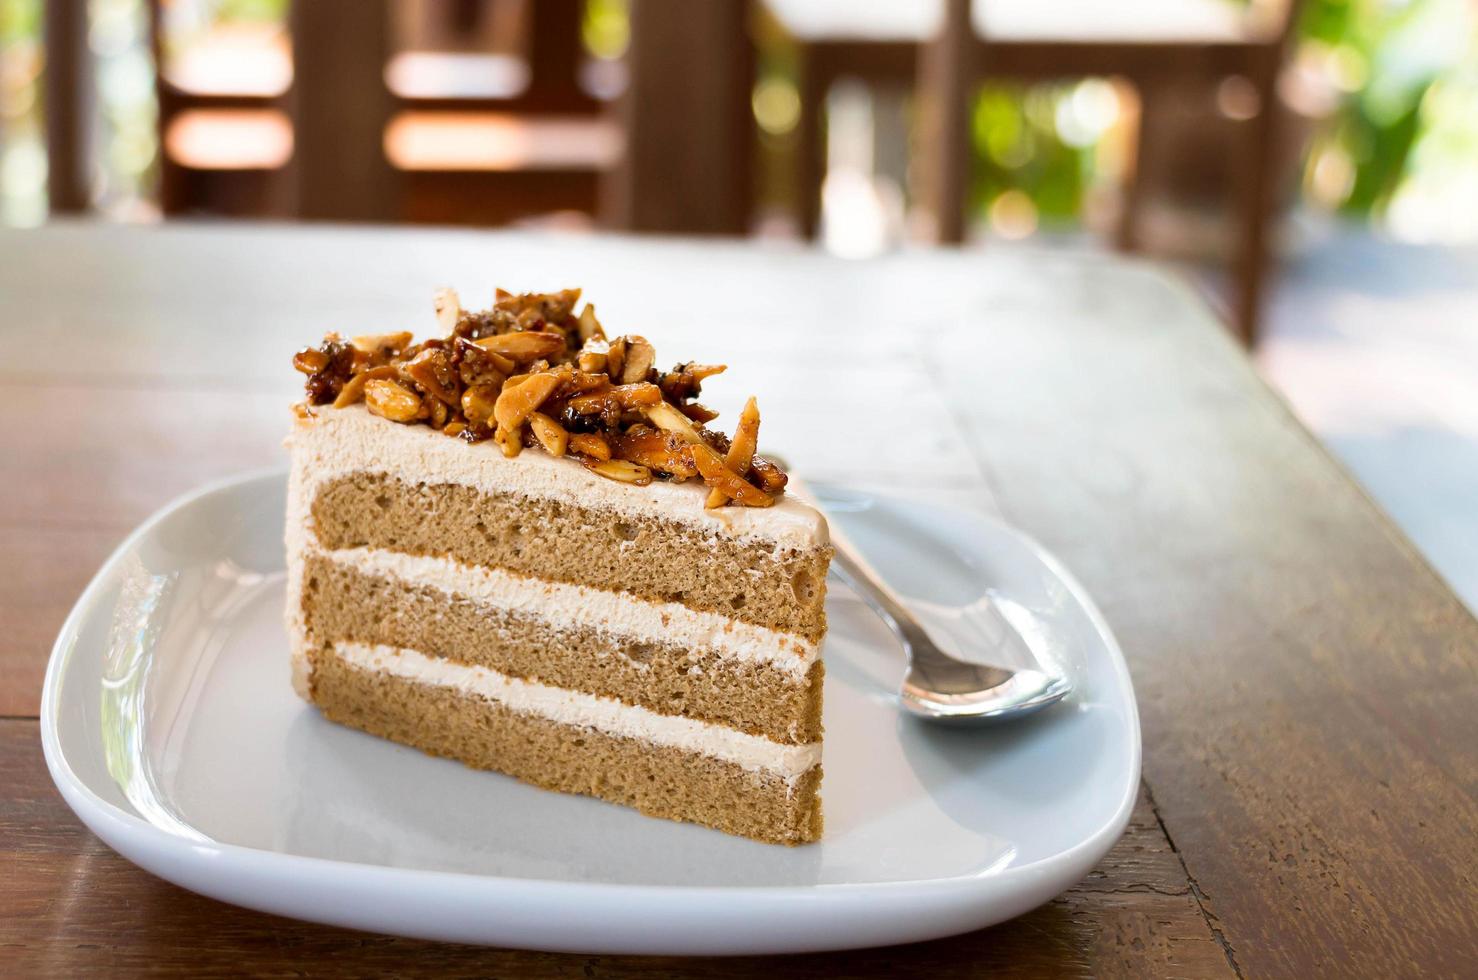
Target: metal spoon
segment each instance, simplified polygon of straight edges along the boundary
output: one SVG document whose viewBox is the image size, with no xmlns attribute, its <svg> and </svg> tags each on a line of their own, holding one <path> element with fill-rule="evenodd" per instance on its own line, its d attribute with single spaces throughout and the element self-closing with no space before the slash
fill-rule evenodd
<svg viewBox="0 0 1478 980">
<path fill-rule="evenodd" d="M 847 540 L 833 526 L 832 543 L 836 551 L 832 568 L 888 625 L 901 642 L 910 664 L 900 690 L 901 705 L 908 713 L 930 721 L 958 724 L 978 724 L 1003 722 L 1036 712 L 1062 699 L 1073 689 L 1070 681 L 1046 667 L 991 601 L 981 607 L 1010 635 L 1022 640 L 1021 646 L 1030 653 L 1038 669 L 1013 669 L 964 662 L 943 651 L 929 636 L 923 626 Z"/>
</svg>

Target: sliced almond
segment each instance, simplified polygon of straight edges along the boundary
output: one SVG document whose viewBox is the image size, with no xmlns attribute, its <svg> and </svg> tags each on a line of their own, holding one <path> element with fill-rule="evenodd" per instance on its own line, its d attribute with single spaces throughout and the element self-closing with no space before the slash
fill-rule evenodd
<svg viewBox="0 0 1478 980">
<path fill-rule="evenodd" d="M 414 335 L 408 331 L 391 333 L 354 336 L 350 342 L 358 350 L 368 354 L 389 357 L 400 353 L 410 346 Z"/>
<path fill-rule="evenodd" d="M 693 458 L 705 484 L 722 491 L 724 495 L 746 506 L 762 507 L 771 505 L 775 502 L 770 496 L 747 482 L 741 476 L 730 469 L 713 449 L 705 444 L 700 443 L 691 447 Z"/>
<path fill-rule="evenodd" d="M 655 471 L 663 471 L 679 481 L 698 475 L 689 444 L 670 433 L 644 426 L 633 426 L 624 433 L 614 436 L 612 442 L 613 456 L 647 466 Z"/>
<path fill-rule="evenodd" d="M 563 456 L 566 452 L 569 440 L 569 434 L 561 425 L 548 415 L 535 411 L 529 417 L 530 427 L 535 437 L 550 455 L 558 457 Z"/>
<path fill-rule="evenodd" d="M 474 343 L 483 349 L 502 356 L 515 362 L 527 364 L 539 360 L 558 356 L 565 351 L 566 343 L 563 336 L 557 333 L 541 331 L 516 331 L 477 339 Z"/>
<path fill-rule="evenodd" d="M 439 326 L 448 336 L 452 333 L 461 317 L 462 311 L 458 295 L 455 290 L 449 287 L 443 287 L 436 290 L 433 297 L 436 317 Z"/>
<path fill-rule="evenodd" d="M 501 448 L 506 458 L 514 458 L 519 454 L 522 448 L 522 426 L 512 427 L 505 427 L 500 425 L 494 433 L 493 439 Z"/>
<path fill-rule="evenodd" d="M 660 389 L 655 385 L 643 382 L 639 383 L 619 385 L 610 389 L 608 395 L 621 407 L 627 409 L 648 409 L 663 404 Z"/>
<path fill-rule="evenodd" d="M 342 408 L 359 402 L 363 398 L 365 385 L 368 381 L 385 378 L 394 378 L 398 376 L 398 370 L 392 365 L 383 365 L 378 367 L 365 370 L 351 377 L 341 390 L 333 403 L 333 407 Z"/>
<path fill-rule="evenodd" d="M 500 427 L 512 430 L 519 428 L 528 418 L 548 398 L 564 379 L 560 374 L 548 372 L 529 376 L 516 385 L 509 383 L 505 385 L 495 404 L 494 417 Z"/>
<path fill-rule="evenodd" d="M 494 298 L 494 308 L 514 314 L 520 322 L 530 323 L 541 320 L 556 324 L 563 324 L 572 313 L 581 296 L 581 289 L 569 289 L 551 293 L 512 294 L 497 288 Z"/>
<path fill-rule="evenodd" d="M 608 362 L 607 354 L 603 351 L 596 351 L 582 350 L 577 359 L 577 365 L 580 371 L 592 374 L 598 374 L 607 372 Z"/>
<path fill-rule="evenodd" d="M 697 402 L 687 402 L 679 405 L 679 411 L 695 423 L 704 425 L 719 417 L 719 413 Z"/>
<path fill-rule="evenodd" d="M 755 397 L 751 396 L 741 412 L 729 450 L 724 461 L 726 466 L 734 473 L 741 476 L 748 471 L 756 449 L 760 422 L 760 417 Z M 725 503 L 729 496 L 723 490 L 716 486 L 707 498 L 706 507 L 711 508 L 718 507 Z"/>
<path fill-rule="evenodd" d="M 470 386 L 464 391 L 460 402 L 463 414 L 469 421 L 489 425 L 502 387 L 489 384 L 476 384 Z"/>
<path fill-rule="evenodd" d="M 313 375 L 325 370 L 329 365 L 331 360 L 328 354 L 316 348 L 304 348 L 295 353 L 293 360 L 293 365 L 295 369 L 304 374 Z"/>
<path fill-rule="evenodd" d="M 567 448 L 568 452 L 584 455 L 600 461 L 610 460 L 612 456 L 612 449 L 606 439 L 599 435 L 586 433 L 578 433 L 570 435 Z"/>
<path fill-rule="evenodd" d="M 646 381 L 655 361 L 655 349 L 645 338 L 638 336 L 627 337 L 625 356 L 620 369 L 620 383 L 629 384 Z"/>
<path fill-rule="evenodd" d="M 727 370 L 725 365 L 702 365 L 689 362 L 675 366 L 673 370 L 661 374 L 658 383 L 669 400 L 680 405 L 699 394 L 702 382 L 706 379 Z"/>
<path fill-rule="evenodd" d="M 395 380 L 381 378 L 367 381 L 363 389 L 368 411 L 396 422 L 408 423 L 424 417 L 422 401 L 419 396 Z"/>
<path fill-rule="evenodd" d="M 771 493 L 780 493 L 785 487 L 788 482 L 788 476 L 774 463 L 760 455 L 754 455 L 751 462 L 751 469 L 762 488 Z"/>
<path fill-rule="evenodd" d="M 459 402 L 459 394 L 457 389 L 458 371 L 453 367 L 451 355 L 447 350 L 431 348 L 422 351 L 400 368 L 404 374 L 445 405 L 456 406 Z"/>
<path fill-rule="evenodd" d="M 667 402 L 659 402 L 644 409 L 647 416 L 656 426 L 681 438 L 686 442 L 697 445 L 704 445 L 703 441 L 692 421 Z"/>
<path fill-rule="evenodd" d="M 578 332 L 583 344 L 587 344 L 593 339 L 603 339 L 605 335 L 602 327 L 596 318 L 594 305 L 587 303 L 579 316 L 577 323 Z"/>
<path fill-rule="evenodd" d="M 617 381 L 621 376 L 627 349 L 627 338 L 621 337 L 610 342 L 607 349 L 607 372 L 613 381 Z"/>
<path fill-rule="evenodd" d="M 644 487 L 652 482 L 652 472 L 647 467 L 624 460 L 612 459 L 585 464 L 594 472 L 611 479 Z"/>
<path fill-rule="evenodd" d="M 609 391 L 611 387 L 608 377 L 603 373 L 591 373 L 577 370 L 571 376 L 568 387 L 571 393 L 586 393 L 599 390 Z"/>
<path fill-rule="evenodd" d="M 454 356 L 457 362 L 459 375 L 464 385 L 483 383 L 501 384 L 516 368 L 514 362 L 500 354 L 483 349 L 474 342 L 458 336 L 454 343 Z"/>
</svg>

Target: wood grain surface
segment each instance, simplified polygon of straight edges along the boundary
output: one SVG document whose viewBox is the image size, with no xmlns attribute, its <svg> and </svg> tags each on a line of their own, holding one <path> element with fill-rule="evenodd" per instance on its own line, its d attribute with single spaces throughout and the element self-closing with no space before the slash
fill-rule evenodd
<svg viewBox="0 0 1478 980">
<path fill-rule="evenodd" d="M 1041 252 L 917 253 L 852 264 L 807 252 L 715 244 L 432 231 L 189 227 L 148 230 L 68 225 L 0 235 L 0 487 L 0 961 L 0 976 L 438 973 L 446 976 L 827 975 L 1219 976 L 1466 975 L 1478 960 L 1478 625 L 1402 537 L 1255 377 L 1242 355 L 1186 291 L 1148 266 Z M 606 320 L 653 337 L 660 351 L 729 363 L 736 383 L 711 389 L 726 416 L 753 390 L 765 411 L 766 440 L 814 474 L 1004 513 L 1060 555 L 1094 594 L 1125 649 L 1141 703 L 1146 785 L 1127 835 L 1089 879 L 1035 913 L 975 934 L 907 947 L 757 961 L 564 956 L 410 942 L 279 920 L 196 897 L 132 867 L 82 829 L 50 784 L 37 739 L 37 693 L 52 637 L 97 563 L 148 512 L 206 480 L 281 461 L 280 441 L 296 382 L 287 365 L 290 350 L 326 330 L 430 329 L 429 290 L 448 282 L 475 304 L 497 283 L 528 288 L 583 284 Z"/>
</svg>

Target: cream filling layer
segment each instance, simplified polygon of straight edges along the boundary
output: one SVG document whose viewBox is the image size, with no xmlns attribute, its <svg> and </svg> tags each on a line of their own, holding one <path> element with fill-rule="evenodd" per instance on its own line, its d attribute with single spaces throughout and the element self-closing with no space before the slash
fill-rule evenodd
<svg viewBox="0 0 1478 980">
<path fill-rule="evenodd" d="M 410 484 L 461 484 L 490 493 L 514 493 L 681 523 L 707 534 L 764 542 L 783 549 L 811 550 L 828 544 L 827 521 L 815 508 L 787 494 L 771 507 L 757 508 L 733 506 L 705 509 L 706 487 L 692 480 L 681 484 L 656 481 L 644 488 L 606 479 L 569 460 L 554 458 L 540 451 L 526 451 L 508 460 L 490 444 L 472 446 L 423 425 L 404 425 L 371 415 L 361 404 L 340 409 L 317 407 L 312 418 L 299 419 L 288 439 L 296 464 L 312 476 L 300 490 L 312 497 L 319 483 L 359 472 L 385 473 Z"/>
<path fill-rule="evenodd" d="M 381 645 L 334 643 L 334 652 L 353 667 L 423 684 L 439 686 L 498 703 L 514 711 L 532 714 L 560 724 L 597 729 L 604 733 L 709 756 L 754 771 L 774 772 L 793 783 L 822 761 L 822 744 L 786 745 L 729 728 L 692 719 L 663 715 L 611 699 L 513 678 L 487 668 L 430 657 L 416 651 Z"/>
<path fill-rule="evenodd" d="M 678 603 L 655 603 L 626 594 L 513 574 L 500 569 L 466 565 L 450 559 L 412 555 L 383 549 L 362 548 L 326 550 L 310 534 L 305 545 L 309 553 L 365 574 L 445 593 L 462 595 L 480 603 L 541 619 L 557 629 L 589 630 L 698 650 L 711 649 L 721 657 L 768 664 L 802 681 L 819 654 L 819 646 L 798 636 L 744 623 L 713 613 L 694 610 Z"/>
</svg>

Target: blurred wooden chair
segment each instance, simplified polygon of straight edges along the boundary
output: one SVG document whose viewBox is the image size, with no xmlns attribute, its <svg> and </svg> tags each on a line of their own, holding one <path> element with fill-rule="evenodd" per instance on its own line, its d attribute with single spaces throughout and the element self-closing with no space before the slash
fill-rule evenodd
<svg viewBox="0 0 1478 980">
<path fill-rule="evenodd" d="M 1170 88 L 1232 77 L 1245 80 L 1251 106 L 1239 145 L 1235 324 L 1244 340 L 1253 340 L 1267 254 L 1268 222 L 1273 176 L 1278 73 L 1296 20 L 1299 0 L 1255 0 L 1243 6 L 1219 0 L 1144 0 L 1106 5 L 1090 0 L 932 0 L 861 5 L 841 0 L 763 0 L 765 6 L 795 42 L 798 56 L 800 111 L 796 171 L 802 197 L 797 214 L 803 233 L 814 236 L 819 220 L 824 152 L 822 115 L 827 91 L 841 78 L 854 77 L 870 83 L 917 84 L 926 126 L 919 144 L 926 159 L 918 184 L 942 242 L 963 240 L 971 155 L 968 114 L 975 85 L 992 78 L 1037 81 L 1096 76 L 1123 77 L 1134 83 L 1145 109 L 1136 139 L 1141 150 L 1157 139 L 1151 102 Z M 1125 187 L 1115 239 L 1120 247 L 1136 248 L 1146 187 L 1138 168 Z"/>
<path fill-rule="evenodd" d="M 987 77 L 1042 79 L 1089 76 L 1120 76 L 1132 81 L 1146 104 L 1164 87 L 1227 78 L 1244 79 L 1247 94 L 1236 189 L 1233 324 L 1244 343 L 1254 344 L 1269 253 L 1269 237 L 1280 104 L 1276 85 L 1300 7 L 1299 0 L 1256 0 L 1242 8 L 1214 0 L 1149 0 L 1111 5 L 1103 25 L 1090 29 L 1090 11 L 1103 9 L 1090 4 L 978 4 L 972 13 L 971 0 L 945 0 L 944 13 L 920 62 L 918 89 L 924 120 L 923 189 L 941 241 L 964 240 L 969 148 L 969 94 Z M 1127 185 L 1118 238 L 1124 248 L 1137 245 L 1139 216 L 1146 189 L 1138 172 Z M 1137 139 L 1141 151 L 1157 137 L 1153 126 L 1141 124 Z M 1148 111 L 1140 113 L 1142 122 L 1156 118 Z"/>
<path fill-rule="evenodd" d="M 441 3 L 440 12 L 451 14 L 450 24 L 406 19 L 432 5 L 377 0 L 378 15 L 366 15 L 362 0 L 314 0 L 294 5 L 292 25 L 297 45 L 315 56 L 298 60 L 292 116 L 297 137 L 299 213 L 304 217 L 343 220 L 401 220 L 455 224 L 496 225 L 557 211 L 595 212 L 599 177 L 615 158 L 613 128 L 582 78 L 586 60 L 581 33 L 582 0 L 556 0 Z M 483 26 L 488 16 L 502 18 L 514 41 L 496 40 Z"/>
<path fill-rule="evenodd" d="M 214 31 L 184 59 L 168 57 L 161 0 L 150 0 L 161 134 L 161 203 L 166 214 L 198 212 L 337 220 L 398 220 L 489 225 L 563 209 L 595 213 L 599 176 L 617 157 L 613 124 L 603 116 L 607 106 L 588 91 L 581 27 L 583 0 L 305 0 L 292 4 L 285 30 L 241 44 L 230 29 Z"/>
<path fill-rule="evenodd" d="M 744 28 L 746 0 L 631 0 L 632 51 L 624 63 L 593 63 L 583 48 L 583 0 L 307 0 L 292 4 L 286 28 L 247 39 L 217 35 L 181 54 L 169 41 L 164 0 L 148 0 L 150 46 L 156 68 L 162 209 L 168 215 L 197 213 L 341 220 L 407 220 L 490 225 L 566 210 L 585 212 L 613 227 L 654 231 L 741 233 L 748 229 L 752 67 Z M 72 106 L 90 93 L 85 0 L 48 2 L 48 104 Z M 88 206 L 88 112 L 51 112 L 52 199 L 58 212 Z M 487 8 L 501 26 L 489 30 Z"/>
<path fill-rule="evenodd" d="M 602 187 L 602 216 L 607 226 L 632 231 L 692 234 L 745 234 L 749 229 L 753 193 L 754 119 L 751 106 L 754 77 L 753 48 L 748 38 L 748 0 L 630 0 L 630 46 L 625 59 L 629 84 L 615 108 L 623 145 L 617 162 L 608 173 Z"/>
<path fill-rule="evenodd" d="M 44 5 L 43 37 L 45 64 L 43 76 L 48 173 L 47 194 L 49 209 L 53 214 L 76 214 L 90 210 L 92 180 L 90 151 L 92 72 L 88 41 L 87 0 L 49 0 Z"/>
<path fill-rule="evenodd" d="M 315 0 L 294 4 L 293 29 L 296 46 L 315 55 L 299 61 L 293 96 L 300 212 L 309 218 L 387 218 L 384 201 L 398 201 L 395 217 L 416 221 L 489 225 L 570 210 L 596 215 L 608 227 L 641 231 L 740 234 L 748 230 L 753 118 L 749 110 L 753 75 L 746 29 L 747 0 L 629 0 L 630 47 L 621 66 L 625 79 L 593 79 L 581 35 L 584 0 L 519 0 L 527 76 L 507 86 L 507 66 L 478 45 L 444 59 L 406 63 L 406 51 L 393 52 L 393 20 L 350 14 L 361 0 Z M 421 85 L 411 68 L 441 74 L 441 86 Z M 597 97 L 592 90 L 625 88 L 613 105 Z M 459 0 L 465 29 L 477 21 Z M 382 85 L 375 66 L 387 66 L 387 83 Z"/>
<path fill-rule="evenodd" d="M 149 41 L 155 72 L 159 150 L 158 206 L 167 217 L 194 213 L 243 217 L 290 216 L 297 208 L 290 164 L 296 154 L 288 104 L 293 79 L 292 48 L 287 30 L 271 25 L 232 25 L 208 32 L 195 43 L 177 51 L 170 35 L 169 13 L 163 0 L 149 0 Z"/>
<path fill-rule="evenodd" d="M 402 48 L 393 55 L 386 75 L 396 106 L 385 133 L 385 150 L 404 187 L 403 217 L 413 221 L 490 225 L 559 212 L 597 213 L 599 181 L 620 155 L 620 134 L 597 90 L 621 82 L 600 77 L 582 39 L 584 0 L 457 0 L 449 5 L 470 43 L 458 49 L 456 37 L 419 39 L 403 24 L 400 31 Z M 502 32 L 489 29 L 492 21 L 502 21 Z"/>
</svg>

